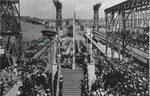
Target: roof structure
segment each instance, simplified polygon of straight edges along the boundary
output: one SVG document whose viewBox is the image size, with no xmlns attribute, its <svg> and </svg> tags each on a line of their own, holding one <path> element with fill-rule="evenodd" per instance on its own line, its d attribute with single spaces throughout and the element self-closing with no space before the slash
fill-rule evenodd
<svg viewBox="0 0 150 96">
<path fill-rule="evenodd" d="M 149 9 L 150 9 L 150 5 L 149 7 L 150 3 L 150 0 L 128 0 L 119 4 L 106 9 L 105 8 L 105 12 L 110 13 L 110 12 L 114 12 L 122 10 L 129 10 L 138 9 L 136 10 L 140 9 L 144 9 L 142 8 L 146 9 L 144 8 Z"/>
</svg>

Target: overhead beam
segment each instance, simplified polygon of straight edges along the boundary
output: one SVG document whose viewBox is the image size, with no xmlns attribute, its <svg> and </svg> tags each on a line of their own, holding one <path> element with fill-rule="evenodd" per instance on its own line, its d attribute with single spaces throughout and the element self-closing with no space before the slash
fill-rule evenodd
<svg viewBox="0 0 150 96">
<path fill-rule="evenodd" d="M 148 27 L 150 26 L 148 23 L 149 20 L 150 0 L 128 0 L 126 1 L 109 8 L 105 9 L 105 13 L 106 27 L 106 40 L 116 41 L 111 43 L 113 46 L 113 43 L 117 42 L 120 43 L 121 46 L 123 50 L 123 52 L 124 54 L 126 50 L 126 47 L 130 46 L 147 53 L 148 51 L 148 45 L 149 47 L 148 40 L 149 36 L 148 35 Z M 112 27 L 113 25 L 114 29 L 113 31 Z M 109 35 L 113 33 L 116 33 L 112 35 Z M 114 16 L 115 18 L 111 18 Z M 111 38 L 115 38 L 113 39 L 111 40 Z M 118 16 L 116 16 L 117 13 Z M 114 23 L 115 21 L 115 25 Z M 115 16 L 114 15 L 115 13 Z M 107 51 L 107 48 L 106 49 Z"/>
<path fill-rule="evenodd" d="M 148 6 L 150 4 L 150 0 L 128 0 L 119 4 L 106 9 L 104 10 L 108 13 L 112 11 L 116 11 L 125 10 L 131 10 L 137 8 L 141 8 L 141 6 Z M 150 6 L 149 7 L 150 9 Z M 148 10 L 148 9 L 147 8 L 147 10 Z"/>
</svg>

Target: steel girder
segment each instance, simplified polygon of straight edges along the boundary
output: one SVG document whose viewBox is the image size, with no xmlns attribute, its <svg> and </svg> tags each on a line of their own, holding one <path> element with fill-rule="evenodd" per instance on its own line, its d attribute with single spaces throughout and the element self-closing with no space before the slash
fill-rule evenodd
<svg viewBox="0 0 150 96">
<path fill-rule="evenodd" d="M 101 3 L 99 3 L 93 6 L 94 14 L 94 19 L 93 30 L 95 31 L 99 31 L 99 14 L 98 16 L 99 12 L 99 9 L 101 5 Z"/>
<path fill-rule="evenodd" d="M 112 11 L 117 12 L 124 10 L 126 11 L 129 10 L 129 11 L 135 9 L 137 9 L 143 7 L 147 7 L 147 9 L 150 8 L 149 3 L 150 5 L 150 0 L 128 0 L 126 1 L 114 6 L 104 10 L 106 11 L 104 12 L 111 13 Z"/>
<path fill-rule="evenodd" d="M 149 33 L 150 21 L 150 0 L 130 0 L 126 1 L 114 6 L 107 9 L 105 9 L 106 30 L 107 37 L 106 35 L 106 37 L 108 41 L 112 46 L 113 49 L 115 43 L 119 44 L 120 45 L 120 49 L 122 49 L 124 54 L 125 49 L 128 45 L 145 52 L 148 52 L 149 43 L 148 45 L 149 38 L 148 33 Z"/>
<path fill-rule="evenodd" d="M 20 44 L 21 46 L 22 35 L 20 33 L 21 29 L 20 24 L 20 5 L 19 0 L 0 0 L 0 30 L 1 40 L 5 51 L 5 55 L 7 56 L 10 66 L 11 64 L 9 58 L 10 57 L 15 57 L 15 60 L 17 60 L 21 57 L 22 53 L 21 47 Z"/>
</svg>

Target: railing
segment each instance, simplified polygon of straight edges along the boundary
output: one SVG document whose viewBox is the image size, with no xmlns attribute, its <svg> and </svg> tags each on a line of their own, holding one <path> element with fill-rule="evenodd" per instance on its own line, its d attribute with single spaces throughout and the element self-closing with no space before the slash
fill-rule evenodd
<svg viewBox="0 0 150 96">
<path fill-rule="evenodd" d="M 80 65 L 83 69 L 84 73 L 84 77 L 81 84 L 81 94 L 84 96 L 88 96 L 89 90 L 89 88 L 88 81 L 89 83 L 88 78 L 88 73 L 87 62 L 83 62 L 83 63 L 84 64 Z M 81 39 L 81 46 L 86 46 L 86 45 Z M 85 60 L 89 62 L 91 60 Z M 80 46 L 79 43 L 78 46 Z M 90 58 L 85 58 L 88 59 Z"/>
<path fill-rule="evenodd" d="M 18 80 L 19 82 L 20 76 L 19 75 L 21 74 L 18 74 L 13 71 L 11 71 L 11 68 L 15 69 L 14 68 L 13 66 L 12 66 L 7 69 L 10 71 L 6 71 L 5 69 L 0 72 L 1 78 L 3 78 L 0 82 L 1 83 L 2 83 L 0 87 L 1 87 L 0 93 L 1 91 L 2 94 L 0 95 L 5 96 L 9 91 L 10 90 L 11 90 L 14 85 L 17 84 Z"/>
<path fill-rule="evenodd" d="M 61 73 L 60 75 L 61 71 L 61 66 L 59 66 L 58 71 L 58 72 L 57 85 L 56 89 L 57 87 L 56 92 L 56 96 L 60 96 L 60 77 Z"/>
<path fill-rule="evenodd" d="M 61 76 L 61 59 L 60 61 L 61 57 L 60 55 L 59 57 L 60 53 L 60 48 L 59 50 L 60 46 L 60 42 L 59 45 L 59 49 L 58 47 L 59 52 L 57 53 L 59 53 L 58 58 L 59 59 L 58 62 L 58 74 L 57 83 L 56 92 L 56 96 L 61 96 L 62 89 L 60 89 L 60 79 L 62 79 Z M 64 63 L 64 62 L 63 61 L 63 63 Z"/>
<path fill-rule="evenodd" d="M 135 48 L 131 46 L 130 45 L 130 44 L 126 44 L 125 50 L 125 54 L 128 55 L 134 55 L 132 56 L 139 60 L 143 62 L 144 63 L 148 63 L 148 59 L 147 56 L 148 56 L 147 52 L 145 52 L 136 48 Z M 114 48 L 116 48 L 116 49 L 121 51 L 122 52 L 123 47 L 123 43 L 116 42 L 118 41 L 116 40 L 113 44 Z M 108 38 L 107 41 L 110 45 L 109 45 L 111 48 L 111 38 Z M 90 40 L 87 36 L 86 33 L 84 36 Z M 97 46 L 96 43 L 93 42 L 94 45 Z M 128 52 L 131 51 L 132 48 L 133 52 Z M 119 39 L 121 40 L 121 36 L 120 38 L 116 38 Z M 99 36 L 101 36 L 100 34 Z M 125 41 L 127 41 L 126 39 Z M 131 41 L 129 42 L 131 43 Z M 131 54 L 132 53 L 134 54 Z"/>
</svg>

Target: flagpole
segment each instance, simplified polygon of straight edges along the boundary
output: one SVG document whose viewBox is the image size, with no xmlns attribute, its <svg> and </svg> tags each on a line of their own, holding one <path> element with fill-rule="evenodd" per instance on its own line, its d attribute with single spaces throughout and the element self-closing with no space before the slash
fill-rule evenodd
<svg viewBox="0 0 150 96">
<path fill-rule="evenodd" d="M 75 69 L 75 40 L 74 35 L 75 27 L 74 29 L 75 25 L 74 26 L 75 21 L 74 18 L 75 20 L 75 13 L 74 11 L 73 22 L 73 60 L 72 69 Z"/>
<path fill-rule="evenodd" d="M 91 37 L 90 35 L 91 39 L 91 62 L 90 63 L 92 64 L 93 57 L 92 54 L 93 50 L 92 52 L 92 45 L 93 41 L 92 36 L 93 35 L 91 30 Z"/>
</svg>

